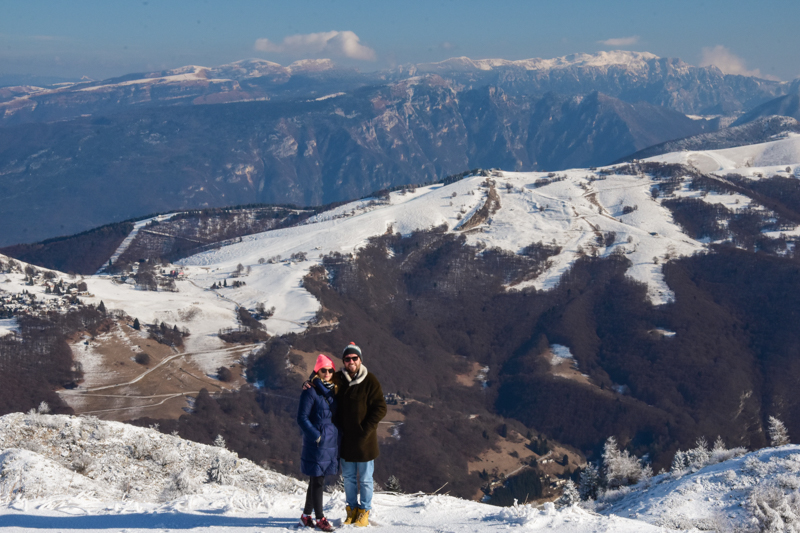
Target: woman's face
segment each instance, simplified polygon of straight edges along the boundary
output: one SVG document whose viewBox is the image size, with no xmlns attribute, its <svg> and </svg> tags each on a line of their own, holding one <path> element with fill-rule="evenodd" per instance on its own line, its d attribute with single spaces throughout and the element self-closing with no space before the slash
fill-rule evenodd
<svg viewBox="0 0 800 533">
<path fill-rule="evenodd" d="M 324 367 L 319 370 L 317 374 L 320 379 L 324 381 L 330 381 L 332 377 L 334 372 L 333 368 L 329 367 Z"/>
</svg>

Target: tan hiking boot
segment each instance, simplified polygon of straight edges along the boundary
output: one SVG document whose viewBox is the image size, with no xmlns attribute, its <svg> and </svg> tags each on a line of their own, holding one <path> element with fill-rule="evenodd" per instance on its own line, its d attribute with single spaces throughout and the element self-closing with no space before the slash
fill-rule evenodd
<svg viewBox="0 0 800 533">
<path fill-rule="evenodd" d="M 354 522 L 355 526 L 362 527 L 369 526 L 369 521 L 368 521 L 370 510 L 358 509 L 358 513 Z"/>
<path fill-rule="evenodd" d="M 346 518 L 343 525 L 348 525 L 353 523 L 356 519 L 357 513 L 359 509 L 357 508 L 351 508 L 350 506 L 346 506 Z"/>
</svg>

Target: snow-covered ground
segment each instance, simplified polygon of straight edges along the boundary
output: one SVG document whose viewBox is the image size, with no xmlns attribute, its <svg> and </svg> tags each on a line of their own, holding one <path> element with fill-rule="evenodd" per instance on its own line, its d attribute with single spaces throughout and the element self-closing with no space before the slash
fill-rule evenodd
<svg viewBox="0 0 800 533">
<path fill-rule="evenodd" d="M 305 500 L 305 482 L 265 470 L 219 446 L 201 445 L 149 429 L 84 417 L 15 413 L 0 417 L 0 527 L 4 531 L 166 531 L 191 529 L 199 531 L 261 531 L 294 529 Z M 587 532 L 726 531 L 755 525 L 751 502 L 789 495 L 800 486 L 800 445 L 768 448 L 684 474 L 662 474 L 633 487 L 605 496 L 594 511 L 578 505 L 556 509 L 554 505 L 519 505 L 503 508 L 443 495 L 376 493 L 371 519 L 381 531 L 484 532 L 510 529 L 559 533 Z M 325 494 L 325 512 L 335 525 L 341 525 L 344 513 L 344 495 L 336 489 Z"/>
<path fill-rule="evenodd" d="M 788 133 L 785 138 L 769 142 L 719 150 L 674 152 L 653 157 L 647 160 L 671 163 L 691 164 L 703 172 L 712 172 L 724 175 L 730 170 L 747 177 L 771 176 L 785 170 L 788 165 L 793 170 L 800 162 L 800 134 Z"/>
<path fill-rule="evenodd" d="M 16 319 L 0 319 L 0 337 L 13 333 L 18 331 L 18 325 Z"/>
<path fill-rule="evenodd" d="M 5 531 L 67 530 L 162 531 L 178 530 L 253 531 L 294 528 L 305 500 L 305 483 L 261 468 L 220 447 L 197 444 L 153 430 L 90 418 L 15 413 L 0 418 L 0 526 Z M 540 509 L 527 505 L 502 508 L 441 495 L 377 493 L 372 516 L 375 525 L 386 531 L 491 531 L 521 527 L 528 530 L 546 530 L 558 532 L 599 531 L 662 531 L 644 522 L 616 516 L 604 516 L 575 507 L 557 511 L 551 503 Z M 343 518 L 344 500 L 341 491 L 325 494 L 326 513 L 338 525 Z"/>
</svg>

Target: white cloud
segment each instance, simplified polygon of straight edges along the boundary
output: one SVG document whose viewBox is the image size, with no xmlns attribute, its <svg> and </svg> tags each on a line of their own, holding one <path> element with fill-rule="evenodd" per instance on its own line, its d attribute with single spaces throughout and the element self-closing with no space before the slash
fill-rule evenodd
<svg viewBox="0 0 800 533">
<path fill-rule="evenodd" d="M 331 31 L 327 32 L 300 34 L 285 37 L 281 43 L 275 43 L 265 38 L 255 40 L 254 49 L 258 51 L 279 53 L 298 56 L 307 55 L 321 55 L 336 56 L 368 61 L 373 61 L 377 58 L 374 50 L 361 44 L 358 36 L 352 31 Z"/>
<path fill-rule="evenodd" d="M 619 46 L 628 46 L 633 45 L 638 43 L 640 38 L 637 34 L 636 36 L 617 38 L 611 38 L 606 40 L 598 41 L 598 43 L 606 46 L 610 46 L 614 47 Z"/>
<path fill-rule="evenodd" d="M 724 74 L 729 74 L 751 76 L 766 79 L 778 79 L 772 76 L 762 75 L 759 69 L 747 70 L 744 60 L 734 54 L 728 49 L 720 44 L 714 47 L 704 47 L 702 50 L 702 58 L 700 64 L 701 67 L 709 66 L 713 65 L 720 69 Z"/>
</svg>

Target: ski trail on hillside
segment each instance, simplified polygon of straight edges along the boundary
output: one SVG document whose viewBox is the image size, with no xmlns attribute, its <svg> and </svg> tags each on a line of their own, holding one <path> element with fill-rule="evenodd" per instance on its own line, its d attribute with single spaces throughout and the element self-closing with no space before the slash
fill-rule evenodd
<svg viewBox="0 0 800 533">
<path fill-rule="evenodd" d="M 109 260 L 113 265 L 119 258 L 129 247 L 140 231 L 151 222 L 155 220 L 160 222 L 170 219 L 180 213 L 174 213 L 166 215 L 161 215 L 143 220 L 135 223 L 133 229 L 130 233 L 121 243 L 109 259 Z M 109 262 L 105 262 L 94 275 L 101 275 L 105 270 Z"/>
</svg>

